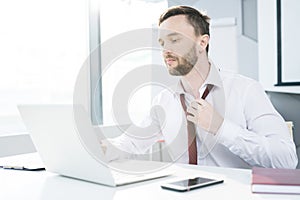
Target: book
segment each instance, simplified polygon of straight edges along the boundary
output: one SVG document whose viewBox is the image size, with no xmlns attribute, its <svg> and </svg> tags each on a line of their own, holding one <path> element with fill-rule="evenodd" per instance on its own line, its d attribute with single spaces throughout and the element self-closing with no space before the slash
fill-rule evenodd
<svg viewBox="0 0 300 200">
<path fill-rule="evenodd" d="M 254 167 L 252 170 L 252 192 L 255 193 L 263 193 L 284 194 L 300 194 L 300 169 L 280 169 L 266 168 Z"/>
</svg>

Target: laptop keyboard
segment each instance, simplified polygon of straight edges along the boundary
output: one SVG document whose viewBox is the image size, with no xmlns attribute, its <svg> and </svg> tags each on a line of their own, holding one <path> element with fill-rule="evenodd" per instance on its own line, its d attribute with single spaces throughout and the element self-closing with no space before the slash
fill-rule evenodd
<svg viewBox="0 0 300 200">
<path fill-rule="evenodd" d="M 114 171 L 112 171 L 112 174 L 114 178 L 116 181 L 117 182 L 121 182 L 131 179 L 141 177 L 141 178 L 145 176 L 142 174 L 130 174 L 122 173 Z"/>
</svg>

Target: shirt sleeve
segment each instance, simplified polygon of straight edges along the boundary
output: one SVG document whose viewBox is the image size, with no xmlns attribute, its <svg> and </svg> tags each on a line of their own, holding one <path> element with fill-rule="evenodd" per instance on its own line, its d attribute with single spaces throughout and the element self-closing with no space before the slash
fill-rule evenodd
<svg viewBox="0 0 300 200">
<path fill-rule="evenodd" d="M 262 87 L 259 83 L 253 83 L 246 91 L 244 97 L 244 114 L 246 119 L 247 127 L 244 128 L 227 119 L 225 119 L 219 131 L 219 142 L 228 148 L 233 153 L 241 158 L 253 166 L 258 166 L 276 168 L 296 168 L 298 161 L 295 146 L 286 124 L 283 119 L 274 108 Z"/>
<path fill-rule="evenodd" d="M 121 135 L 117 137 L 104 140 L 103 143 L 105 144 L 106 148 L 105 156 L 108 161 L 114 160 L 122 158 L 126 158 L 133 157 L 137 155 L 145 154 L 149 153 L 149 149 L 159 140 L 163 139 L 161 132 L 159 120 L 159 107 L 154 105 L 151 111 L 149 116 L 147 116 L 139 126 L 132 125 Z"/>
</svg>

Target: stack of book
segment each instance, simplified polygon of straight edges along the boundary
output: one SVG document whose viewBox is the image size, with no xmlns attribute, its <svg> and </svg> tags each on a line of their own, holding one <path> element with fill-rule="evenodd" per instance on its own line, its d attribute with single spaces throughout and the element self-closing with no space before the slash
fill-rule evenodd
<svg viewBox="0 0 300 200">
<path fill-rule="evenodd" d="M 254 167 L 252 170 L 252 192 L 255 193 L 262 193 L 293 194 L 300 194 L 300 169 L 278 169 L 264 168 Z"/>
</svg>

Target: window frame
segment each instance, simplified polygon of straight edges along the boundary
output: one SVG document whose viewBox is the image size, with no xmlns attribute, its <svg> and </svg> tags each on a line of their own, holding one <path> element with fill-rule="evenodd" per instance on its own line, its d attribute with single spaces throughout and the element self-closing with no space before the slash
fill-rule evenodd
<svg viewBox="0 0 300 200">
<path fill-rule="evenodd" d="M 99 46 L 101 43 L 101 37 L 100 16 L 100 12 L 98 0 L 89 0 L 89 51 L 90 49 L 89 55 L 90 67 L 89 65 L 90 71 L 90 98 L 91 120 L 93 125 L 103 125 L 103 100 L 102 95 L 101 62 L 101 49 Z"/>
<path fill-rule="evenodd" d="M 276 12 L 277 30 L 277 83 L 273 86 L 298 86 L 300 85 L 300 81 L 283 81 L 282 78 L 282 69 L 283 65 L 282 58 L 282 42 L 283 38 L 282 33 L 282 11 L 281 7 L 282 5 L 281 0 L 276 0 Z"/>
</svg>

